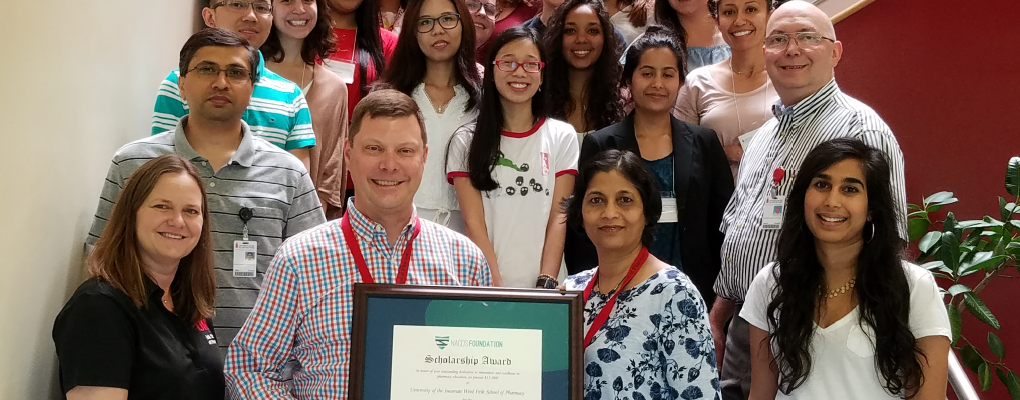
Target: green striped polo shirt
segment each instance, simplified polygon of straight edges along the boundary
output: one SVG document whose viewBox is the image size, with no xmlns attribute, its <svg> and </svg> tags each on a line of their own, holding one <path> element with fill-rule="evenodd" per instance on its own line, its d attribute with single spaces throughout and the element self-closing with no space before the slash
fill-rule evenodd
<svg viewBox="0 0 1020 400">
<path fill-rule="evenodd" d="M 253 308 L 270 261 L 285 239 L 325 222 L 324 214 L 309 175 L 301 162 L 293 155 L 252 134 L 247 124 L 243 123 L 243 138 L 234 155 L 226 165 L 215 171 L 208 161 L 195 151 L 184 134 L 185 116 L 173 130 L 131 142 L 120 148 L 115 154 L 102 190 L 95 217 L 85 243 L 94 246 L 103 230 L 115 202 L 128 177 L 145 162 L 164 154 L 175 154 L 191 161 L 201 175 L 206 190 L 214 255 L 214 271 L 217 285 L 214 323 L 219 345 L 224 352 Z M 242 207 L 253 209 L 253 217 L 248 221 L 249 239 L 258 242 L 256 261 L 258 274 L 253 278 L 233 276 L 233 241 L 241 240 L 244 225 L 238 215 Z"/>
<path fill-rule="evenodd" d="M 251 101 L 242 118 L 256 135 L 285 150 L 290 150 L 315 146 L 315 141 L 310 114 L 304 95 L 297 85 L 266 68 L 260 51 L 258 65 L 259 79 L 253 89 Z M 168 131 L 173 131 L 179 119 L 188 114 L 189 107 L 180 95 L 178 82 L 179 78 L 179 69 L 174 69 L 161 84 L 158 90 L 154 110 L 151 133 L 155 135 Z"/>
</svg>

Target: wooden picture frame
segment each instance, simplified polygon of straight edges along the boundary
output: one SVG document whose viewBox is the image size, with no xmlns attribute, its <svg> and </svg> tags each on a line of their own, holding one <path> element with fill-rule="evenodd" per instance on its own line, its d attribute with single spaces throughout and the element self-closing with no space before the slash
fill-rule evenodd
<svg viewBox="0 0 1020 400">
<path fill-rule="evenodd" d="M 542 375 L 541 389 L 542 399 L 557 400 L 583 400 L 583 312 L 584 302 L 581 291 L 479 287 L 424 286 L 358 283 L 354 285 L 354 296 L 348 390 L 348 400 L 399 400 L 392 397 L 390 382 L 392 378 L 394 325 L 416 325 L 440 328 L 452 327 L 477 328 L 515 329 L 542 330 Z M 469 394 L 458 398 L 473 399 Z M 566 369 L 557 369 L 565 363 Z M 489 397 L 475 396 L 481 400 Z"/>
</svg>

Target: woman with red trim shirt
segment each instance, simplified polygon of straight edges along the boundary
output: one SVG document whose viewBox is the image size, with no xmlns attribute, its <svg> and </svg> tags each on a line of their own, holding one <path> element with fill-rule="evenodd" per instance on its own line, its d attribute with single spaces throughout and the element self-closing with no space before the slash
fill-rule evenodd
<svg viewBox="0 0 1020 400">
<path fill-rule="evenodd" d="M 559 204 L 569 195 L 573 183 L 579 151 L 575 129 L 566 122 L 545 118 L 542 96 L 537 95 L 543 79 L 544 59 L 535 30 L 518 25 L 504 31 L 496 38 L 484 64 L 485 72 L 477 122 L 459 128 L 450 143 L 447 158 L 447 178 L 454 186 L 468 236 L 481 248 L 490 266 L 494 284 L 511 287 L 538 287 L 555 288 L 567 272 L 561 265 L 566 229 Z"/>
<path fill-rule="evenodd" d="M 705 303 L 691 280 L 678 269 L 649 254 L 656 223 L 661 216 L 661 201 L 656 180 L 641 158 L 632 151 L 611 149 L 596 155 L 582 166 L 571 198 L 565 205 L 568 226 L 572 229 L 583 229 L 595 245 L 598 258 L 598 267 L 566 278 L 565 290 L 583 290 L 585 302 L 584 313 L 584 399 L 718 399 L 720 395 L 714 345 Z"/>
<path fill-rule="evenodd" d="M 377 0 L 329 0 L 328 8 L 336 36 L 336 46 L 335 50 L 323 64 L 342 78 L 347 85 L 348 93 L 348 115 L 353 115 L 353 111 L 358 102 L 368 93 L 370 85 L 381 75 L 397 43 L 397 35 L 381 27 Z M 371 27 L 371 29 L 359 29 L 359 27 Z"/>
<path fill-rule="evenodd" d="M 191 163 L 175 155 L 165 155 L 148 161 L 130 176 L 114 205 L 107 224 L 86 263 L 90 279 L 80 285 L 56 317 L 52 333 L 58 359 L 61 390 L 68 399 L 221 400 L 224 396 L 223 364 L 211 323 L 215 293 L 209 218 L 206 196 L 199 173 Z"/>
</svg>

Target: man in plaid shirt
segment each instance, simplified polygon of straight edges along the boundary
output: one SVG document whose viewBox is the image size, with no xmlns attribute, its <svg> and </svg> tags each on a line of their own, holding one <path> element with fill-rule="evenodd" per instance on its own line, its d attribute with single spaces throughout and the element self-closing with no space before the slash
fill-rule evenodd
<svg viewBox="0 0 1020 400">
<path fill-rule="evenodd" d="M 483 254 L 469 239 L 444 227 L 417 217 L 412 199 L 420 184 L 428 151 L 426 134 L 418 105 L 409 97 L 395 90 L 381 90 L 366 96 L 354 110 L 345 155 L 357 195 L 349 202 L 347 216 L 301 233 L 284 243 L 272 261 L 253 312 L 229 348 L 225 364 L 225 374 L 231 397 L 237 399 L 346 399 L 350 358 L 350 337 L 354 283 L 363 282 L 466 286 L 490 286 L 491 275 Z"/>
</svg>

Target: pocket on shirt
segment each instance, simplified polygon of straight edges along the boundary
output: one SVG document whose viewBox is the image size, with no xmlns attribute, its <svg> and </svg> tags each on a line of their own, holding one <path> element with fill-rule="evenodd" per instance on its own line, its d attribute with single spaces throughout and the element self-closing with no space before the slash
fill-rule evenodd
<svg viewBox="0 0 1020 400">
<path fill-rule="evenodd" d="M 265 207 L 251 207 L 253 212 L 253 219 L 248 222 L 250 234 L 276 238 L 282 241 L 283 232 L 286 222 L 286 215 L 282 209 Z"/>
<path fill-rule="evenodd" d="M 874 335 L 873 331 L 870 326 L 861 327 L 861 323 L 852 325 L 847 340 L 847 348 L 856 355 L 862 358 L 873 357 L 875 354 L 875 348 L 873 339 Z"/>
</svg>

